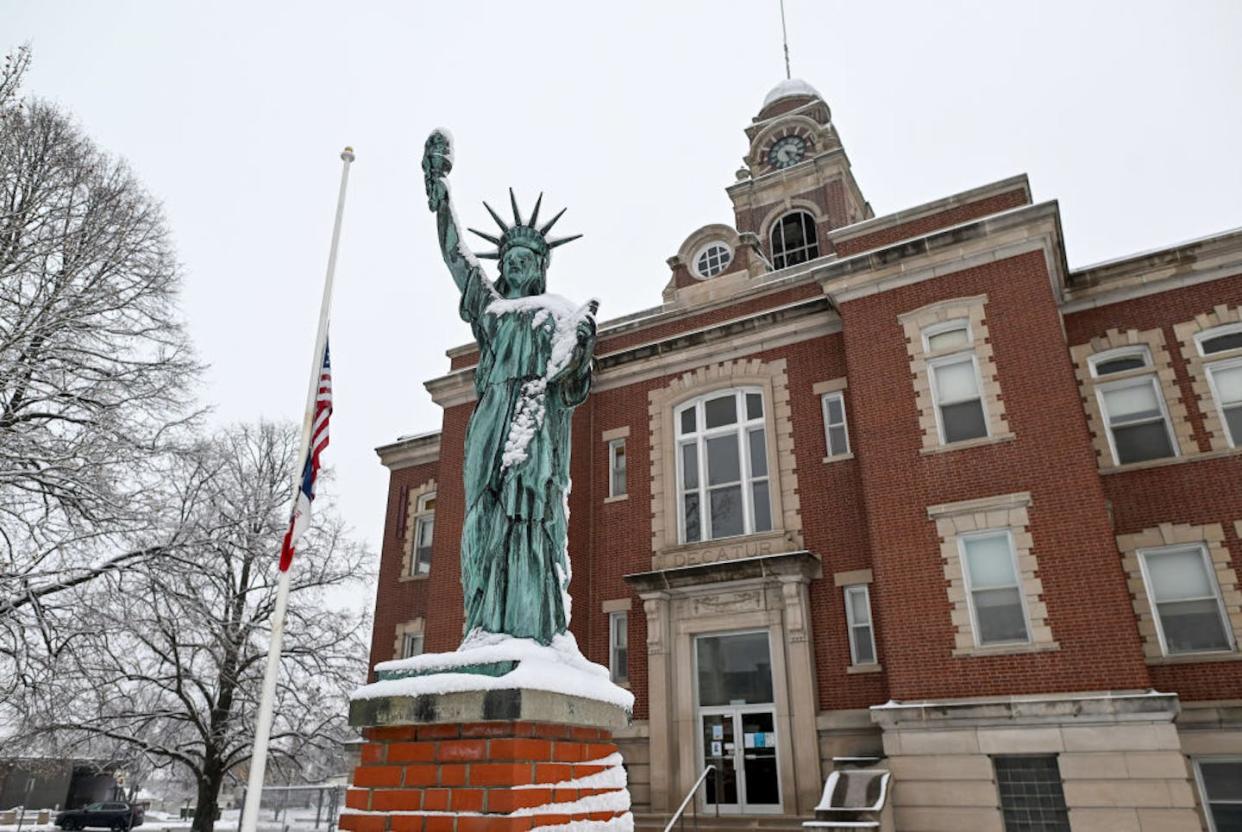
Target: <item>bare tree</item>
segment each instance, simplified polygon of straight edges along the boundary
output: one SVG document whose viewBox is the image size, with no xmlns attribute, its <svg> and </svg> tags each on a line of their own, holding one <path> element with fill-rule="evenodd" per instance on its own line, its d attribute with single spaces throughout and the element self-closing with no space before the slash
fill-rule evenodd
<svg viewBox="0 0 1242 832">
<path fill-rule="evenodd" d="M 111 605 L 88 609 L 75 649 L 66 652 L 55 680 L 32 695 L 29 729 L 56 738 L 62 750 L 91 750 L 92 755 L 116 759 L 141 754 L 158 767 L 176 766 L 197 783 L 196 832 L 210 831 L 222 785 L 230 778 L 243 778 L 249 757 L 275 598 L 279 546 L 288 518 L 299 434 L 292 426 L 260 425 L 229 429 L 198 448 L 182 481 L 192 483 L 205 471 L 211 474 L 187 499 L 196 547 L 103 575 L 113 597 Z M 306 782 L 326 774 L 302 765 L 332 755 L 346 736 L 347 693 L 366 678 L 367 649 L 360 634 L 370 631 L 361 615 L 343 610 L 343 602 L 362 576 L 368 556 L 363 547 L 348 538 L 338 517 L 321 495 L 310 531 L 301 539 L 294 566 L 272 745 L 273 762 L 281 779 Z"/>
<path fill-rule="evenodd" d="M 0 659 L 18 671 L 0 678 L 21 681 L 31 646 L 56 651 L 57 625 L 81 604 L 78 589 L 100 577 L 181 545 L 176 514 L 169 515 L 160 487 L 170 464 L 166 453 L 192 414 L 192 385 L 198 370 L 176 309 L 179 270 L 159 206 L 140 186 L 125 164 L 101 153 L 64 112 L 49 103 L 17 97 L 30 58 L 28 47 L 10 53 L 0 74 Z"/>
</svg>

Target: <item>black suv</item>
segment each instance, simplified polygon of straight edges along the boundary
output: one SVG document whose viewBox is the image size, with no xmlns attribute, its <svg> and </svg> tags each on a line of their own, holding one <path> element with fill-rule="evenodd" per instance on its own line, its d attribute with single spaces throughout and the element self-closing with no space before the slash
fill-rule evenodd
<svg viewBox="0 0 1242 832">
<path fill-rule="evenodd" d="M 90 804 L 80 809 L 64 811 L 58 814 L 55 819 L 55 824 L 65 830 L 79 830 L 90 827 L 100 827 L 115 830 L 128 830 L 141 825 L 144 820 L 145 811 L 141 805 L 122 802 L 103 802 Z"/>
</svg>

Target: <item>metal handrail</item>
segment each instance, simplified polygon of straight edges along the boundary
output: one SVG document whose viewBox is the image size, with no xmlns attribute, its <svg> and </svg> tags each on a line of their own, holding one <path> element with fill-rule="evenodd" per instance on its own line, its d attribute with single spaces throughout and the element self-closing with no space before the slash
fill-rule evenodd
<svg viewBox="0 0 1242 832">
<path fill-rule="evenodd" d="M 708 764 L 688 792 L 679 807 L 670 820 L 664 829 L 664 832 L 669 832 L 677 821 L 683 814 L 686 808 L 705 779 L 709 773 L 716 769 L 714 764 Z"/>
</svg>

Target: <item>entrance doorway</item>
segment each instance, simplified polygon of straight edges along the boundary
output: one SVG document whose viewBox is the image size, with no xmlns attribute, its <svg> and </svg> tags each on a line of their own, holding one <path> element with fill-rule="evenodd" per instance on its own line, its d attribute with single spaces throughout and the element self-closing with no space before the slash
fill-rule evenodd
<svg viewBox="0 0 1242 832">
<path fill-rule="evenodd" d="M 764 631 L 698 636 L 695 641 L 700 757 L 703 766 L 714 765 L 714 770 L 705 780 L 700 799 L 705 810 L 744 814 L 779 813 L 782 809 L 777 752 L 778 748 L 771 668 L 769 634 Z"/>
</svg>

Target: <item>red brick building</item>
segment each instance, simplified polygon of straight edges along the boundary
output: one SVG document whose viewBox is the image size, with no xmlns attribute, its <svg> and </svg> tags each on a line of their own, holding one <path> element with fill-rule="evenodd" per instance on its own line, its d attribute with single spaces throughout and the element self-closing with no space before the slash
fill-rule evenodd
<svg viewBox="0 0 1242 832">
<path fill-rule="evenodd" d="M 669 812 L 709 762 L 718 768 L 698 799 L 710 811 L 808 816 L 827 773 L 845 757 L 885 756 L 899 830 L 1102 829 L 1242 830 L 1242 453 L 1242 232 L 1232 232 L 1071 272 L 1067 266 L 1057 202 L 1034 203 L 1024 175 L 877 218 L 864 199 L 825 101 L 796 80 L 777 86 L 747 129 L 747 162 L 727 188 L 736 224 L 700 227 L 668 262 L 672 273 L 658 307 L 601 324 L 595 388 L 574 417 L 570 538 L 574 633 L 585 655 L 613 670 L 636 694 L 633 726 L 621 734 L 636 811 Z M 452 650 L 462 637 L 458 542 L 463 510 L 461 459 L 477 351 L 469 345 L 450 350 L 448 373 L 426 384 L 444 414 L 439 432 L 400 439 L 377 450 L 391 475 L 371 662 L 416 652 Z"/>
</svg>

